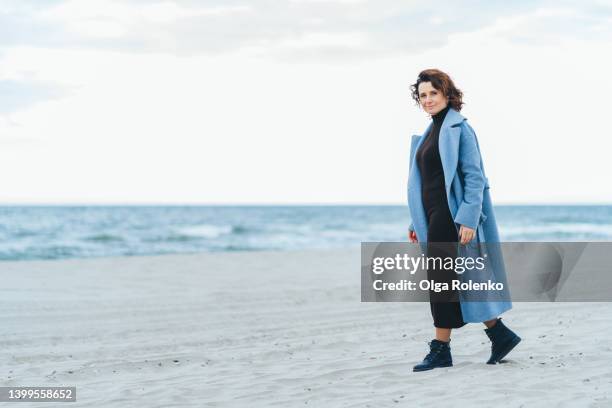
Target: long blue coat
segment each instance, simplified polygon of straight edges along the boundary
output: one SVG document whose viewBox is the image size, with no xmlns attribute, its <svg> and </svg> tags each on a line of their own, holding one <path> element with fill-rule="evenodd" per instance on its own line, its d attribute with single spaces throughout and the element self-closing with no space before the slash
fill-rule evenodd
<svg viewBox="0 0 612 408">
<path fill-rule="evenodd" d="M 486 243 L 488 261 L 487 268 L 491 278 L 507 285 L 502 253 L 500 246 L 490 243 L 499 243 L 499 235 L 489 191 L 489 183 L 485 173 L 476 134 L 465 118 L 456 110 L 450 107 L 441 126 L 439 137 L 439 149 L 444 175 L 445 185 L 449 208 L 458 229 L 461 224 L 476 230 L 475 245 L 479 248 L 483 247 L 482 243 Z M 411 142 L 410 165 L 408 184 L 408 201 L 412 222 L 409 229 L 415 231 L 419 242 L 426 243 L 428 226 L 426 213 L 422 203 L 421 190 L 421 175 L 415 157 L 417 150 L 432 126 L 433 121 L 422 135 L 414 135 Z M 501 300 L 489 301 L 468 301 L 465 296 L 460 297 L 464 322 L 481 322 L 495 318 L 512 307 L 508 291 Z"/>
</svg>

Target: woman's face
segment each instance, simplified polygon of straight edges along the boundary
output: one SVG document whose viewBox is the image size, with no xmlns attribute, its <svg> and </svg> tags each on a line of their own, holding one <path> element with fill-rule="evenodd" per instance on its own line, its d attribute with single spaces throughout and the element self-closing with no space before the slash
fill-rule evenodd
<svg viewBox="0 0 612 408">
<path fill-rule="evenodd" d="M 418 87 L 419 97 L 419 101 L 424 111 L 433 116 L 442 110 L 445 109 L 448 103 L 448 98 L 444 96 L 442 92 L 436 89 L 432 86 L 431 82 L 421 82 Z"/>
</svg>

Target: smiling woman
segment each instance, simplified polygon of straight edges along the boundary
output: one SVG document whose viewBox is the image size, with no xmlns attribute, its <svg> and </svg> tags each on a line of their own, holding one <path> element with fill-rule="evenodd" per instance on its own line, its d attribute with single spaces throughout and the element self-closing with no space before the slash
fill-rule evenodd
<svg viewBox="0 0 612 408">
<path fill-rule="evenodd" d="M 465 245 L 474 239 L 478 242 L 498 242 L 499 238 L 485 174 L 475 133 L 461 113 L 463 94 L 446 73 L 436 69 L 429 69 L 421 72 L 412 88 L 412 98 L 432 117 L 432 122 L 423 135 L 413 138 L 410 156 L 410 170 L 408 188 L 408 198 L 412 221 L 409 236 L 411 242 L 427 243 L 427 257 L 449 257 L 456 259 L 458 255 L 458 243 Z M 440 293 L 430 290 L 430 306 L 435 328 L 435 339 L 430 343 L 431 351 L 422 362 L 414 367 L 414 371 L 422 371 L 440 367 L 453 366 L 449 346 L 451 329 L 461 327 L 470 322 L 483 322 L 487 327 L 486 332 L 492 341 L 492 352 L 488 363 L 497 364 L 521 339 L 502 324 L 498 316 L 511 308 L 511 302 L 466 302 L 459 289 L 450 289 Z M 447 270 L 435 266 L 427 267 L 427 279 L 450 288 L 458 278 L 456 269 Z M 495 265 L 486 271 L 492 273 L 499 282 L 505 281 L 505 273 L 501 256 L 493 256 L 488 259 Z"/>
</svg>

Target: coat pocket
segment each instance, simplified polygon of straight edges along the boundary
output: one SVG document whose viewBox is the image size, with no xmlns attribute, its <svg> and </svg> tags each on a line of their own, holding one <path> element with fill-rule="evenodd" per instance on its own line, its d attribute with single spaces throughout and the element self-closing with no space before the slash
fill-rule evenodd
<svg viewBox="0 0 612 408">
<path fill-rule="evenodd" d="M 485 239 L 484 230 L 483 225 L 487 218 L 487 215 L 481 211 L 479 222 L 476 230 L 477 238 L 478 243 L 482 245 L 486 240 Z"/>
<path fill-rule="evenodd" d="M 479 220 L 479 225 L 482 225 L 486 220 L 488 218 L 487 215 L 482 212 L 481 212 Z"/>
</svg>

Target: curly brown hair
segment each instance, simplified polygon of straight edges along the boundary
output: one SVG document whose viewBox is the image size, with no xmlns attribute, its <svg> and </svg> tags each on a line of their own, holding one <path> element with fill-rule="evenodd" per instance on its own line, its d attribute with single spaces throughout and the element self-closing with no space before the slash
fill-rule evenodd
<svg viewBox="0 0 612 408">
<path fill-rule="evenodd" d="M 411 86 L 412 93 L 412 97 L 418 105 L 420 105 L 420 101 L 418 89 L 419 84 L 423 82 L 431 82 L 431 85 L 436 89 L 442 92 L 444 96 L 448 98 L 448 104 L 455 110 L 460 111 L 464 103 L 462 100 L 464 94 L 454 84 L 449 75 L 437 69 L 426 69 L 419 73 L 416 83 Z"/>
</svg>

